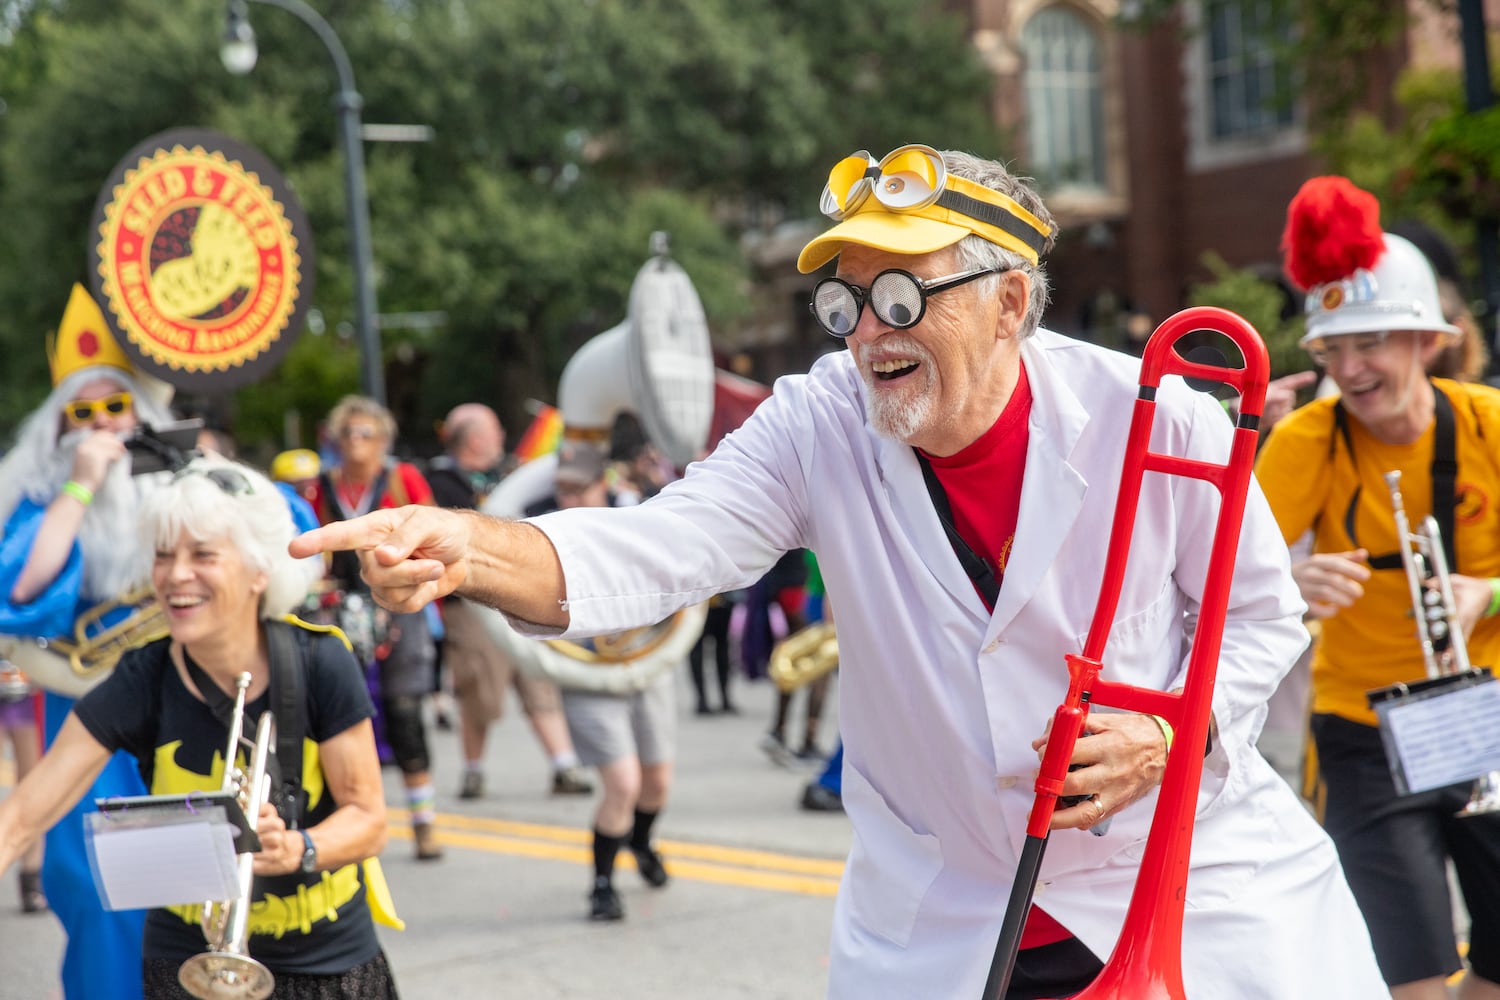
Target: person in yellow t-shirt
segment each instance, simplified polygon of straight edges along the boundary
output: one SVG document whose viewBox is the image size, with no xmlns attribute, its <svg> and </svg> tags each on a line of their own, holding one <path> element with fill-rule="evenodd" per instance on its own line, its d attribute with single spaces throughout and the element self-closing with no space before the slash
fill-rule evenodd
<svg viewBox="0 0 1500 1000">
<path fill-rule="evenodd" d="M 1413 526 L 1431 513 L 1448 526 L 1456 616 L 1474 665 L 1500 665 L 1500 394 L 1490 387 L 1427 377 L 1426 363 L 1461 333 L 1443 319 L 1431 266 L 1413 244 L 1379 229 L 1379 203 L 1343 178 L 1309 180 L 1290 205 L 1284 242 L 1288 273 L 1307 291 L 1305 348 L 1339 388 L 1339 396 L 1309 403 L 1276 424 L 1257 459 L 1256 474 L 1288 545 L 1312 530 L 1313 553 L 1291 567 L 1312 618 L 1321 619 L 1321 638 L 1312 662 L 1312 730 L 1328 795 L 1324 820 L 1369 927 L 1376 955 L 1394 1000 L 1441 1000 L 1448 997 L 1444 978 L 1460 968 L 1445 866 L 1455 865 L 1471 917 L 1469 971 L 1459 995 L 1465 1000 L 1500 999 L 1500 814 L 1455 819 L 1471 793 L 1469 782 L 1401 797 L 1396 792 L 1366 691 L 1426 676 L 1386 473 L 1399 470 L 1404 507 Z"/>
</svg>

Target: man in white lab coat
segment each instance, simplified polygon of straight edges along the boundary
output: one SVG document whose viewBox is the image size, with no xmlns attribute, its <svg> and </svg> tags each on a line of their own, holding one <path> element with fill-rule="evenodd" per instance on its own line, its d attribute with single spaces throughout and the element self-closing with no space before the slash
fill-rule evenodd
<svg viewBox="0 0 1500 1000">
<path fill-rule="evenodd" d="M 843 798 L 855 835 L 834 918 L 829 996 L 851 1000 L 981 996 L 1024 836 L 1040 739 L 1067 686 L 1064 654 L 1080 651 L 1093 614 L 1139 374 L 1138 361 L 1039 329 L 1054 223 L 1036 194 L 996 162 L 906 146 L 878 162 L 861 152 L 833 168 L 823 208 L 840 223 L 805 247 L 798 265 L 808 272 L 838 256 L 838 278 L 818 282 L 813 314 L 850 349 L 821 359 L 806 376 L 788 376 L 742 428 L 653 500 L 633 509 L 572 511 L 518 523 L 429 508 L 382 512 L 302 536 L 293 553 L 354 547 L 380 602 L 403 610 L 453 590 L 498 607 L 533 635 L 587 636 L 658 621 L 678 608 L 753 582 L 787 549 L 812 548 L 840 610 L 840 723 L 846 749 Z M 1252 487 L 1223 637 L 1210 753 L 1204 765 L 1184 926 L 1184 981 L 1193 1000 L 1371 1000 L 1385 995 L 1364 927 L 1327 838 L 1254 748 L 1268 697 L 1307 641 L 1284 544 L 1257 488 Z M 1008 999 L 1069 996 L 1088 983 L 1116 942 L 1140 861 L 1162 773 L 1167 733 L 1149 716 L 1094 711 L 1064 792 L 1090 797 L 1058 812 Z M 1179 687 L 1218 512 L 1217 493 L 1199 481 L 1150 474 L 1142 489 L 1131 559 L 1104 662 L 1111 678 L 1166 690 Z M 1231 429 L 1219 406 L 1172 378 L 1161 386 L 1151 450 L 1225 462 Z"/>
</svg>

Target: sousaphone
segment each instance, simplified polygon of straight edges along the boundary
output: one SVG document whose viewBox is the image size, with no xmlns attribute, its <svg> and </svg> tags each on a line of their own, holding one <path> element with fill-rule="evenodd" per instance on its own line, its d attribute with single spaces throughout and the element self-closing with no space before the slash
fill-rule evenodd
<svg viewBox="0 0 1500 1000">
<path fill-rule="evenodd" d="M 558 405 L 564 420 L 564 440 L 587 441 L 606 446 L 616 417 L 628 410 L 640 419 L 648 438 L 678 467 L 696 459 L 707 443 L 713 411 L 715 373 L 707 325 L 701 302 L 687 274 L 667 256 L 665 234 L 653 234 L 651 258 L 637 274 L 630 292 L 626 320 L 589 340 L 569 361 L 560 379 Z M 567 688 L 621 694 L 643 689 L 663 671 L 682 661 L 702 631 L 706 604 L 682 610 L 657 625 L 593 639 L 589 646 L 565 640 L 535 640 L 519 635 L 496 610 L 479 608 L 491 636 L 523 671 L 548 678 Z M 552 494 L 557 460 L 553 454 L 532 459 L 503 480 L 481 508 L 487 514 L 510 518 L 522 517 L 528 507 Z"/>
</svg>

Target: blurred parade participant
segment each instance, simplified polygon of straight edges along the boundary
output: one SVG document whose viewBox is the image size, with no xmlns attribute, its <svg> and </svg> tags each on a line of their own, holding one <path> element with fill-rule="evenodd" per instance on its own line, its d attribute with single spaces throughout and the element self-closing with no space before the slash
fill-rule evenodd
<svg viewBox="0 0 1500 1000">
<path fill-rule="evenodd" d="M 436 860 L 444 853 L 434 831 L 435 794 L 422 706 L 431 686 L 435 653 L 431 628 L 422 608 L 406 614 L 388 615 L 370 605 L 356 559 L 334 556 L 330 570 L 347 603 L 351 596 L 360 600 L 360 610 L 372 614 L 375 620 L 359 627 L 373 632 L 380 693 L 380 713 L 386 739 L 404 778 L 417 859 Z M 313 506 L 322 524 L 354 517 L 373 510 L 434 502 L 431 489 L 416 466 L 395 460 L 390 453 L 396 433 L 396 422 L 387 408 L 367 397 L 346 396 L 332 409 L 326 424 L 339 449 L 339 463 L 319 472 Z"/>
<path fill-rule="evenodd" d="M 1302 343 L 1340 392 L 1302 407 L 1276 425 L 1260 453 L 1255 471 L 1288 544 L 1313 532 L 1312 554 L 1293 563 L 1292 573 L 1322 632 L 1312 660 L 1312 730 L 1326 796 L 1323 819 L 1367 921 L 1384 978 L 1397 1000 L 1444 1000 L 1446 976 L 1462 968 L 1455 940 L 1448 868 L 1454 867 L 1470 917 L 1469 966 L 1459 997 L 1500 999 L 1500 816 L 1455 817 L 1470 797 L 1470 781 L 1403 796 L 1397 793 L 1368 691 L 1424 679 L 1427 669 L 1413 614 L 1412 597 L 1387 474 L 1395 470 L 1409 522 L 1418 526 L 1429 513 L 1437 520 L 1450 563 L 1454 627 L 1463 629 L 1472 663 L 1493 665 L 1500 656 L 1500 506 L 1500 474 L 1493 441 L 1500 425 L 1500 393 L 1490 387 L 1428 376 L 1432 358 L 1464 334 L 1444 318 L 1432 269 L 1415 245 L 1380 228 L 1378 201 L 1340 176 L 1310 179 L 1289 206 L 1284 241 L 1288 274 L 1306 291 L 1307 330 Z"/>
<path fill-rule="evenodd" d="M 359 667 L 337 634 L 282 617 L 302 598 L 306 584 L 302 568 L 285 551 L 294 529 L 285 503 L 269 481 L 247 467 L 215 457 L 195 459 L 143 503 L 140 531 L 154 550 L 150 579 L 158 601 L 167 611 L 170 635 L 127 652 L 109 678 L 79 700 L 38 768 L 0 806 L 0 869 L 66 810 L 116 751 L 128 753 L 157 795 L 220 791 L 238 678 L 246 674 L 243 731 L 252 735 L 262 714 L 275 711 L 277 728 L 302 734 L 308 748 L 297 793 L 278 805 L 279 794 L 259 805 L 247 951 L 274 975 L 277 1000 L 353 997 L 394 1000 L 394 982 L 374 930 L 370 893 L 383 900 L 384 884 L 372 859 L 386 842 L 385 804 L 370 720 L 372 709 Z M 192 1000 L 179 983 L 179 969 L 205 949 L 201 902 L 149 910 L 142 952 L 117 965 L 94 964 L 94 975 L 108 979 L 142 979 L 150 1000 Z M 279 698 L 287 673 L 295 670 L 302 695 L 301 717 L 290 718 Z M 280 629 L 295 662 L 271 662 Z"/>
<path fill-rule="evenodd" d="M 44 638 L 74 637 L 76 621 L 85 613 L 102 612 L 104 626 L 123 620 L 131 610 L 118 601 L 147 584 L 148 562 L 136 544 L 139 505 L 151 486 L 150 477 L 133 477 L 125 439 L 143 423 L 162 426 L 171 416 L 154 394 L 162 388 L 137 372 L 109 332 L 100 309 L 86 290 L 75 284 L 49 356 L 54 390 L 21 426 L 15 446 L 0 464 L 0 518 L 5 519 L 0 551 L 0 635 Z M 131 968 L 140 960 L 142 913 L 104 911 L 96 892 L 84 845 L 84 814 L 93 811 L 95 798 L 137 794 L 145 790 L 131 758 L 116 754 L 77 803 L 47 834 L 42 879 L 44 892 L 68 935 L 61 976 L 67 1000 L 140 998 L 140 984 L 131 977 L 99 976 L 99 968 Z M 49 690 L 44 699 L 45 744 L 52 745 L 74 700 Z"/>
<path fill-rule="evenodd" d="M 302 536 L 292 551 L 356 550 L 377 600 L 405 610 L 454 590 L 502 609 L 527 636 L 569 639 L 641 626 L 762 576 L 785 551 L 811 547 L 839 607 L 844 805 L 855 833 L 834 913 L 828 979 L 833 1000 L 980 995 L 989 974 L 1036 794 L 1034 775 L 1051 720 L 1069 689 L 1064 655 L 1076 653 L 1097 609 L 1088 582 L 1102 579 L 1141 368 L 1135 359 L 1040 328 L 1055 226 L 1038 194 L 998 162 L 910 145 L 879 159 L 855 152 L 832 169 L 822 203 L 839 223 L 804 247 L 798 266 L 807 273 L 838 257 L 838 272 L 817 282 L 812 301 L 818 324 L 849 346 L 778 382 L 773 396 L 707 458 L 649 502 L 621 510 L 564 510 L 521 523 L 423 507 L 381 512 Z M 1179 749 L 1205 754 L 1190 858 L 1183 853 L 1182 977 L 1187 996 L 1225 1000 L 1369 1000 L 1384 991 L 1362 920 L 1327 837 L 1255 748 L 1266 698 L 1307 642 L 1300 600 L 1276 524 L 1252 481 L 1222 634 L 1208 746 Z M 1095 979 L 1122 929 L 1141 868 L 1172 734 L 1148 714 L 1092 711 L 1058 795 L 1080 797 L 1058 809 L 1006 1000 L 1074 995 Z M 1113 678 L 1163 692 L 1182 686 L 1191 631 L 1198 623 L 1219 504 L 1215 490 L 1148 475 L 1109 646 Z M 1222 462 L 1233 432 L 1218 402 L 1167 378 L 1156 393 L 1154 436 L 1172 456 Z"/>
<path fill-rule="evenodd" d="M 565 687 L 562 694 L 568 724 L 583 763 L 598 769 L 604 790 L 594 816 L 592 849 L 595 873 L 590 896 L 590 920 L 617 921 L 624 917 L 623 904 L 612 880 L 618 851 L 630 849 L 642 878 L 653 888 L 665 887 L 670 877 L 651 841 L 653 826 L 666 803 L 671 785 L 676 739 L 674 671 L 664 669 L 642 690 L 624 694 Z M 555 496 L 528 508 L 528 515 L 541 510 L 610 507 L 616 502 L 607 481 L 605 454 L 592 443 L 563 441 L 554 478 Z"/>
<path fill-rule="evenodd" d="M 503 715 L 507 687 L 513 688 L 552 768 L 552 794 L 590 794 L 594 787 L 582 773 L 562 709 L 561 693 L 554 681 L 522 672 L 496 644 L 473 609 L 461 598 L 451 596 L 441 603 L 446 633 L 441 653 L 459 703 L 460 737 L 465 766 L 459 797 L 473 800 L 485 794 L 483 765 L 488 728 Z M 427 475 L 437 506 L 470 510 L 480 506 L 503 477 L 505 463 L 505 432 L 495 412 L 481 403 L 464 403 L 451 410 L 441 426 L 445 453 L 430 462 Z"/>
<path fill-rule="evenodd" d="M 9 742 L 15 766 L 15 782 L 20 783 L 35 767 L 41 755 L 40 735 L 37 724 L 34 690 L 23 672 L 0 656 L 0 744 Z M 21 910 L 25 913 L 39 913 L 48 909 L 41 885 L 42 843 L 40 839 L 21 856 L 18 877 Z"/>
</svg>

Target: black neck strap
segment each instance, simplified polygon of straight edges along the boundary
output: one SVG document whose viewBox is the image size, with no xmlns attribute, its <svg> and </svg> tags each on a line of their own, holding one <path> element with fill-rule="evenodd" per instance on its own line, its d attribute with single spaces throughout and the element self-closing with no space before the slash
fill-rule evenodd
<svg viewBox="0 0 1500 1000">
<path fill-rule="evenodd" d="M 276 806 L 289 828 L 298 828 L 301 816 L 302 764 L 305 723 L 304 664 L 294 626 L 284 622 L 268 621 L 263 623 L 266 633 L 270 666 L 270 707 L 277 721 L 275 754 L 270 760 Z M 232 727 L 235 701 L 193 659 L 184 646 L 180 646 L 186 670 L 216 719 L 228 730 Z M 234 767 L 232 760 L 225 762 L 225 768 Z"/>
<path fill-rule="evenodd" d="M 1448 566 L 1458 573 L 1454 541 L 1454 520 L 1457 501 L 1456 488 L 1457 467 L 1455 418 L 1451 403 L 1444 392 L 1434 385 L 1434 448 L 1430 471 L 1432 487 L 1432 511 L 1438 525 Z M 1353 440 L 1346 411 L 1340 399 L 1334 405 L 1334 418 L 1353 466 L 1354 462 Z M 1345 512 L 1344 525 L 1347 535 L 1355 545 L 1359 545 L 1355 529 L 1355 514 L 1362 488 L 1357 484 Z M 1371 569 L 1405 569 L 1400 551 L 1369 557 Z"/>
<path fill-rule="evenodd" d="M 925 484 L 949 542 L 964 569 L 989 609 L 993 611 L 1004 578 L 997 576 L 988 562 L 978 555 L 959 533 L 953 521 L 951 505 L 937 476 L 926 456 L 914 448 L 914 452 L 921 467 Z"/>
</svg>

